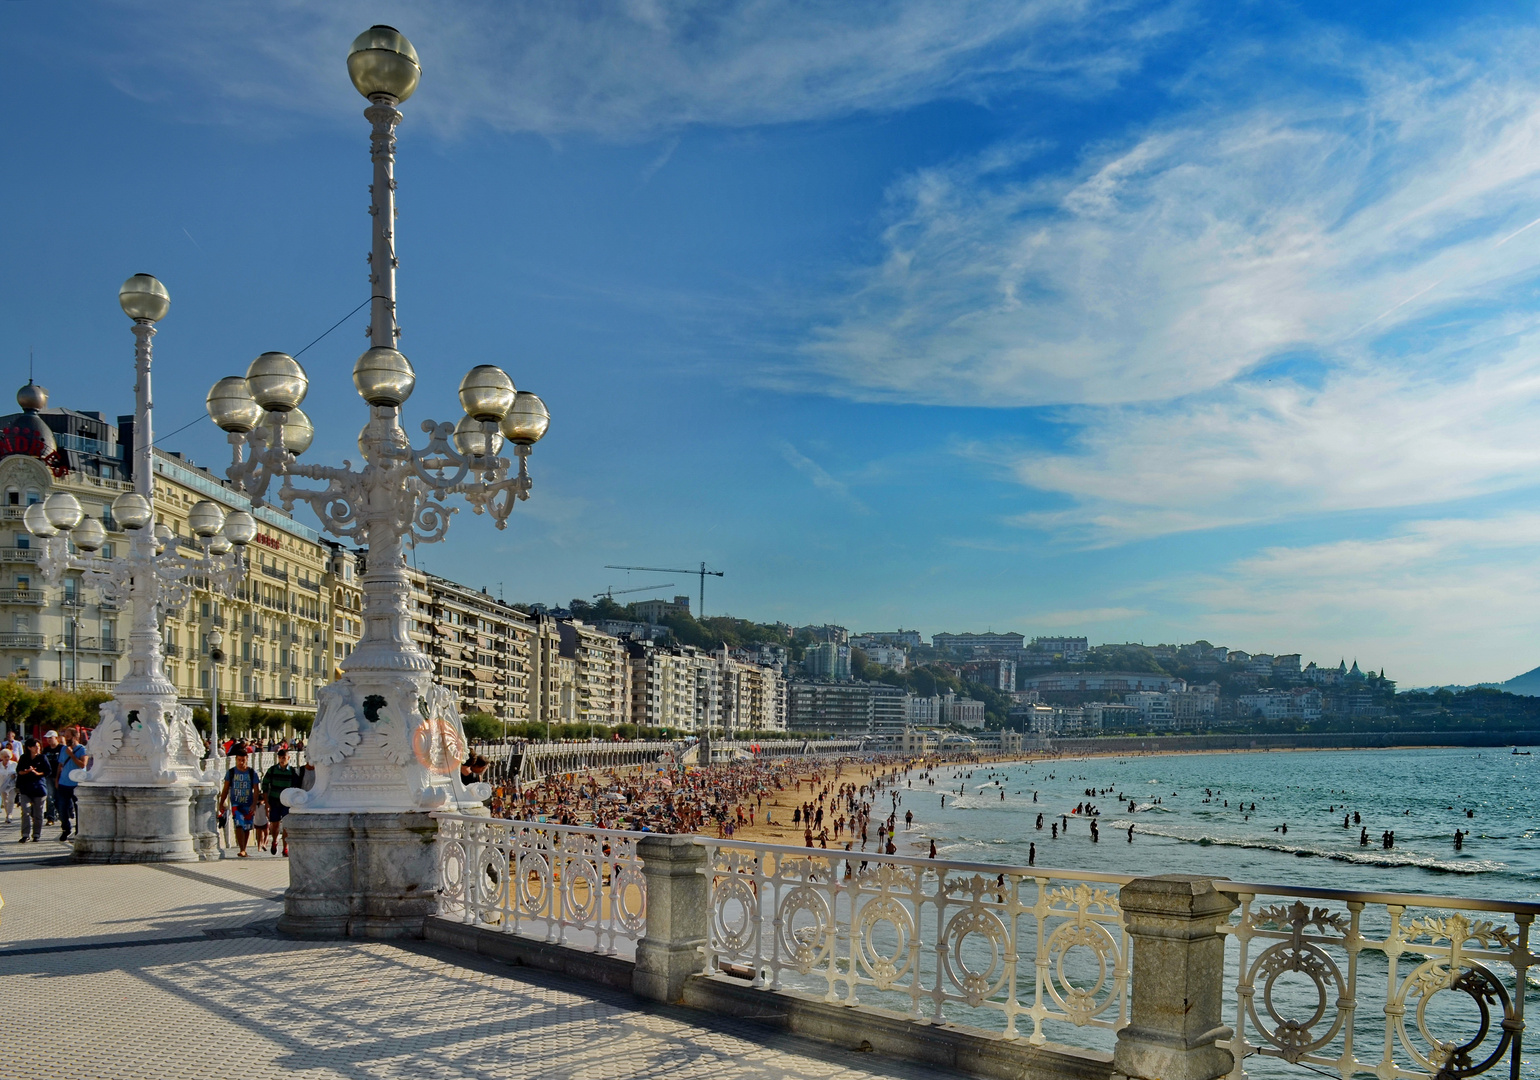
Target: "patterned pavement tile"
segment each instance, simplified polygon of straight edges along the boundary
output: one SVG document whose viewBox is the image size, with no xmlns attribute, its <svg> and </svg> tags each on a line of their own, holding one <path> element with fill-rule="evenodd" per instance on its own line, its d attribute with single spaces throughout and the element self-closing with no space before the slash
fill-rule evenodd
<svg viewBox="0 0 1540 1080">
<path fill-rule="evenodd" d="M 244 1080 L 369 1080 L 402 1077 L 453 1080 L 681 1080 L 698 1077 L 714 1080 L 938 1080 L 950 1073 L 816 1044 L 741 1022 L 681 1009 L 640 1007 L 630 996 L 425 944 L 295 942 L 272 936 L 211 937 L 207 933 L 268 926 L 281 910 L 275 897 L 286 884 L 287 866 L 280 858 L 177 865 L 80 866 L 46 861 L 62 852 L 39 846 L 34 858 L 0 857 L 0 981 L 12 1002 L 33 1002 L 7 1024 L 8 1046 L 57 1046 L 58 1023 L 66 1016 L 84 1036 L 67 1054 L 6 1055 L 3 1073 L 14 1080 L 232 1078 Z"/>
</svg>

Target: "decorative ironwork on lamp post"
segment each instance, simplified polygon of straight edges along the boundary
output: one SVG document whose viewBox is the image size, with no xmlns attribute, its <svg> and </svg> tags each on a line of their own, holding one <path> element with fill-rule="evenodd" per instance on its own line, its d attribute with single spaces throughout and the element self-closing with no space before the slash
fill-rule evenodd
<svg viewBox="0 0 1540 1080">
<path fill-rule="evenodd" d="M 126 557 L 103 557 L 107 536 L 103 522 L 85 513 L 76 496 L 60 490 L 24 511 L 24 525 L 44 543 L 38 566 L 45 581 L 57 588 L 68 571 L 78 571 L 109 598 L 132 601 L 132 626 L 129 636 L 128 670 L 114 689 L 114 699 L 101 705 L 101 718 L 87 745 L 93 760 L 88 770 L 76 770 L 83 784 L 154 786 L 201 779 L 202 742 L 192 724 L 191 707 L 179 704 L 177 690 L 165 674 L 158 612 L 183 607 L 190 597 L 195 578 L 205 577 L 212 587 L 228 595 L 245 575 L 245 547 L 257 533 L 254 518 L 244 510 L 227 513 L 216 503 L 203 499 L 190 510 L 189 523 L 202 553 L 197 556 L 178 555 L 176 537 L 166 525 L 154 525 L 153 440 L 151 382 L 152 340 L 171 303 L 165 286 L 147 273 L 128 278 L 119 293 L 120 305 L 133 321 L 136 350 L 134 491 L 120 495 L 112 505 L 112 517 L 131 535 Z"/>
<path fill-rule="evenodd" d="M 458 386 L 465 416 L 457 422 L 423 421 L 427 445 L 415 449 L 401 423 L 401 409 L 417 383 L 413 366 L 397 348 L 394 156 L 400 105 L 415 91 L 421 74 L 416 51 L 394 28 L 375 26 L 355 40 L 347 64 L 355 87 L 367 98 L 373 160 L 370 343 L 353 367 L 354 387 L 368 405 L 369 417 L 359 436 L 360 465 L 344 460 L 341 467 L 299 464 L 296 456 L 309 446 L 313 429 L 299 410 L 311 383 L 299 361 L 281 352 L 262 353 L 243 376 L 221 378 L 208 393 L 207 410 L 234 447 L 227 477 L 257 505 L 272 497 L 288 512 L 300 501 L 310 506 L 330 534 L 367 547 L 362 638 L 341 665 L 344 677 L 321 690 L 306 756 L 317 772 L 312 789 L 291 788 L 282 795 L 285 804 L 302 811 L 414 811 L 476 807 L 491 794 L 486 783 L 461 784 L 458 767 L 468 748 L 452 692 L 432 682 L 432 663 L 411 639 L 410 585 L 405 562 L 406 545 L 442 541 L 458 498 L 503 529 L 516 502 L 529 496 L 528 456 L 549 425 L 549 412 L 537 395 L 516 389 L 508 374 L 492 364 L 473 367 Z M 500 453 L 505 442 L 513 445 L 518 467 Z M 318 482 L 322 487 L 296 486 L 295 480 Z"/>
</svg>

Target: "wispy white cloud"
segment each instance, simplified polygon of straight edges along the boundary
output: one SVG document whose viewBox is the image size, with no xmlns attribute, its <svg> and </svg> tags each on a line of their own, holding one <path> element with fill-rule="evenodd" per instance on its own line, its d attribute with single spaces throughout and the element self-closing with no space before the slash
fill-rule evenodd
<svg viewBox="0 0 1540 1080">
<path fill-rule="evenodd" d="M 1334 661 L 1341 655 L 1380 667 L 1392 657 L 1397 669 L 1388 673 L 1406 685 L 1504 680 L 1536 666 L 1533 632 L 1536 609 L 1540 611 L 1540 514 L 1516 513 L 1486 518 L 1450 518 L 1415 522 L 1386 537 L 1267 549 L 1233 564 L 1222 574 L 1173 582 L 1168 586 L 1198 611 L 1201 624 L 1216 642 L 1228 637 L 1250 648 L 1303 649 L 1317 659 Z"/>
<path fill-rule="evenodd" d="M 792 444 L 784 442 L 779 445 L 779 450 L 782 456 L 794 469 L 808 478 L 815 488 L 833 495 L 861 513 L 870 513 L 869 508 L 858 497 L 854 495 L 847 484 L 833 476 L 822 466 L 795 448 Z"/>
<path fill-rule="evenodd" d="M 1535 36 L 1524 32 L 1480 65 L 1449 56 L 1360 56 L 1336 65 L 1333 94 L 1284 88 L 1264 102 L 1218 107 L 1206 95 L 1115 148 L 1095 150 L 1070 174 L 1041 172 L 1025 153 L 991 152 L 911 175 L 894 187 L 882 261 L 858 273 L 857 286 L 808 343 L 801 360 L 828 376 L 833 391 L 860 398 L 980 405 L 1109 404 L 1170 399 L 1221 385 L 1284 351 L 1311 348 L 1342 362 L 1362 354 L 1371 338 L 1483 300 L 1533 276 L 1540 257 L 1540 232 L 1522 231 L 1540 210 L 1540 87 L 1531 68 Z"/>
<path fill-rule="evenodd" d="M 1072 91 L 1111 85 L 1181 20 L 1178 6 L 1115 0 L 1032 0 L 1007 4 L 978 0 L 910 0 L 878 5 L 789 0 L 622 0 L 601 4 L 448 0 L 304 2 L 262 5 L 135 4 L 123 29 L 136 40 L 107 60 L 126 89 L 159 97 L 158 80 L 166 69 L 185 71 L 226 104 L 232 99 L 303 112 L 334 109 L 337 98 L 351 94 L 341 64 L 349 41 L 370 23 L 388 22 L 407 32 L 423 59 L 426 76 L 413 108 L 431 122 L 450 127 L 470 122 L 554 136 L 583 132 L 634 139 L 696 123 L 733 126 L 820 119 L 860 110 L 888 111 L 943 97 L 982 97 L 1001 87 L 1029 83 Z"/>
<path fill-rule="evenodd" d="M 1487 342 L 1487 359 L 1470 367 L 1454 362 L 1442 373 L 1361 363 L 1328 374 L 1316 389 L 1287 378 L 1238 381 L 1211 393 L 1169 404 L 1069 410 L 1064 417 L 1081 425 L 1066 451 L 1028 452 L 975 444 L 962 449 L 976 460 L 995 465 L 1025 486 L 1070 497 L 1067 508 L 1019 514 L 1012 522 L 1094 546 L 1150 536 L 1230 525 L 1285 520 L 1313 513 L 1430 505 L 1532 484 L 1540 473 L 1540 444 L 1533 418 L 1540 409 L 1540 335 L 1531 331 L 1502 342 Z"/>
<path fill-rule="evenodd" d="M 1022 440 L 963 448 L 1028 487 L 1060 496 L 1068 508 L 1019 516 L 1015 522 L 1090 544 L 1329 511 L 1433 504 L 1532 482 L 1540 456 L 1531 418 L 1540 395 L 1540 341 L 1532 296 L 1540 275 L 1540 109 L 1540 85 L 1529 62 L 1540 37 L 1524 29 L 1502 39 L 1399 54 L 1327 40 L 1320 49 L 1332 91 L 1294 88 L 1256 98 L 1209 93 L 1119 145 L 1093 152 L 1069 175 L 1036 168 L 1033 148 L 1007 147 L 910 176 L 894 189 L 883 261 L 866 268 L 798 358 L 833 393 L 861 399 L 985 406 L 1055 406 L 1061 450 L 1024 449 Z"/>
</svg>

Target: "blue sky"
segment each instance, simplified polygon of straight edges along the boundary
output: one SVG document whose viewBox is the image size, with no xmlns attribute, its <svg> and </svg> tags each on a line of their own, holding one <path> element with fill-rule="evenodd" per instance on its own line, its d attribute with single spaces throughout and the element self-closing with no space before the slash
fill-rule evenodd
<svg viewBox="0 0 1540 1080">
<path fill-rule="evenodd" d="M 368 131 L 343 63 L 351 37 L 374 21 L 396 24 L 414 40 L 426 69 L 398 145 L 401 345 L 420 373 L 407 421 L 454 418 L 457 379 L 473 363 L 498 363 L 550 404 L 554 426 L 532 460 L 537 490 L 503 534 L 465 512 L 422 565 L 511 598 L 554 602 L 660 579 L 602 569 L 605 563 L 715 566 L 707 612 L 872 628 L 1085 633 L 1094 640 L 1188 641 L 1364 661 L 1409 685 L 1503 679 L 1540 664 L 1537 293 L 1540 282 L 1540 28 L 1533 4 L 905 3 L 291 3 L 0 5 L 9 162 L 2 175 L 4 361 L 19 385 L 31 350 L 56 403 L 117 413 L 131 409 L 131 341 L 114 290 L 133 271 L 156 273 L 174 296 L 158 340 L 157 428 L 164 434 L 199 418 L 207 385 L 268 349 L 298 350 L 366 298 Z M 348 377 L 364 342 L 362 313 L 306 353 L 318 460 L 346 456 L 364 416 Z M 167 440 L 201 463 L 223 463 L 224 438 L 205 420 Z"/>
</svg>

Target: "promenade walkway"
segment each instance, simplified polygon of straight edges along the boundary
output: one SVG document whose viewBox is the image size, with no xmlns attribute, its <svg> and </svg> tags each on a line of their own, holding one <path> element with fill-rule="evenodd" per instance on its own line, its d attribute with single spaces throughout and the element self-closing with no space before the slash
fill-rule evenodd
<svg viewBox="0 0 1540 1080">
<path fill-rule="evenodd" d="M 65 844 L 18 845 L 7 829 L 0 841 L 0 987 L 6 1015 L 3 1075 L 21 1080 L 161 1080 L 389 1078 L 660 1078 L 874 1080 L 936 1080 L 948 1074 L 866 1053 L 831 1048 L 736 1021 L 669 1007 L 641 1007 L 631 996 L 422 944 L 288 942 L 272 933 L 289 864 L 270 857 L 197 864 L 83 867 L 68 863 Z"/>
</svg>

